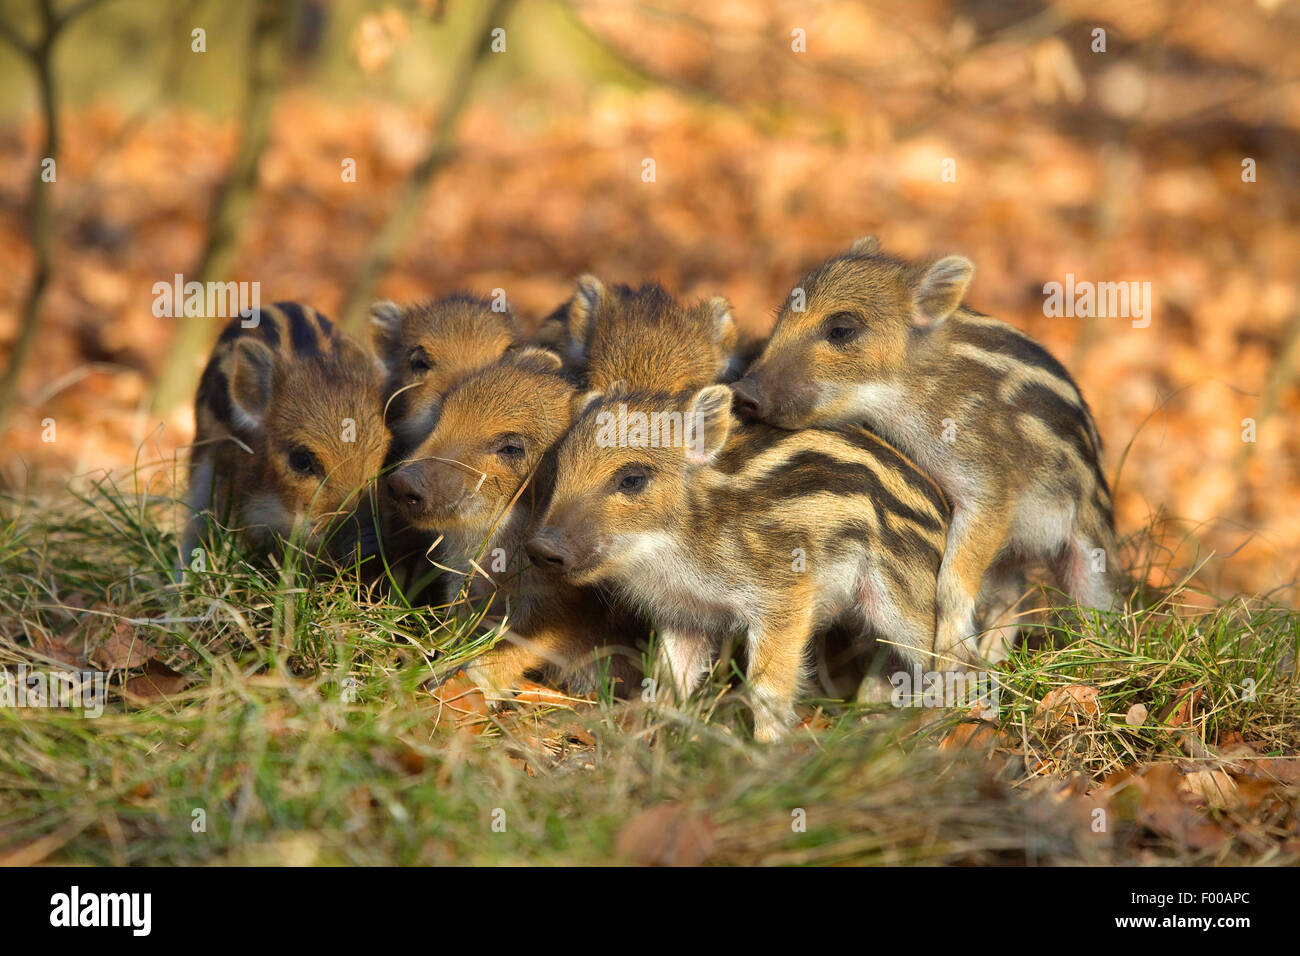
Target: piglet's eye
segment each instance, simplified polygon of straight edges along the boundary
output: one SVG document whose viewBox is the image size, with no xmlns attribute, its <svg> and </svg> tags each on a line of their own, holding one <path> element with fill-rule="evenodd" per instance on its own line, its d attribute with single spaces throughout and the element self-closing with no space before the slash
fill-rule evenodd
<svg viewBox="0 0 1300 956">
<path fill-rule="evenodd" d="M 309 476 L 320 473 L 319 465 L 314 455 L 304 447 L 300 446 L 291 450 L 288 456 L 288 464 L 291 470 L 301 476 Z"/>
<path fill-rule="evenodd" d="M 649 476 L 646 468 L 634 467 L 622 471 L 615 476 L 614 483 L 616 490 L 621 494 L 634 495 L 640 493 L 647 485 Z"/>
<path fill-rule="evenodd" d="M 494 453 L 503 458 L 510 460 L 515 460 L 523 457 L 525 453 L 524 441 L 521 436 L 514 434 L 507 434 L 498 437 L 495 443 Z"/>
<path fill-rule="evenodd" d="M 827 340 L 833 344 L 840 345 L 847 344 L 857 337 L 861 330 L 861 325 L 856 319 L 847 313 L 840 313 L 830 318 L 827 322 L 825 336 Z"/>
<path fill-rule="evenodd" d="M 410 356 L 410 366 L 413 372 L 423 372 L 431 370 L 435 364 L 428 354 L 421 348 L 414 349 Z"/>
</svg>

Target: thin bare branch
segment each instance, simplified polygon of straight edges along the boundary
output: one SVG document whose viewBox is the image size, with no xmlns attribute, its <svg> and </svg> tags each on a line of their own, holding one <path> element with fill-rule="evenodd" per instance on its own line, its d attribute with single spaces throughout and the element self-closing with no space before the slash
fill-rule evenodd
<svg viewBox="0 0 1300 956">
<path fill-rule="evenodd" d="M 455 129 L 468 100 L 475 74 L 489 50 L 492 30 L 503 24 L 515 0 L 494 0 L 482 20 L 472 45 L 465 53 L 453 74 L 451 86 L 444 101 L 429 150 L 412 173 L 390 216 L 373 240 L 349 292 L 339 317 L 342 325 L 354 331 L 361 325 L 378 279 L 387 269 L 413 229 L 426 194 L 437 174 L 454 155 Z"/>
<path fill-rule="evenodd" d="M 34 254 L 34 267 L 31 283 L 19 309 L 19 332 L 0 382 L 0 434 L 4 431 L 17 396 L 20 378 L 37 340 L 41 308 L 49 285 L 53 268 L 53 218 L 48 183 L 44 177 L 47 162 L 57 165 L 60 143 L 58 120 L 58 94 L 53 58 L 57 40 L 63 29 L 84 12 L 104 0 L 85 0 L 62 15 L 56 13 L 51 0 L 40 0 L 42 31 L 40 36 L 33 44 L 27 44 L 8 26 L 4 24 L 5 38 L 25 53 L 34 70 L 44 128 L 43 140 L 34 159 L 30 175 L 30 210 L 27 234 Z"/>
<path fill-rule="evenodd" d="M 193 273 L 200 283 L 223 280 L 233 267 L 239 231 L 252 200 L 260 161 L 270 138 L 271 115 L 284 73 L 289 26 L 289 11 L 280 0 L 261 0 L 255 13 L 251 33 L 252 64 L 248 72 L 241 122 L 242 139 L 232 167 L 213 199 L 205 245 Z M 205 350 L 219 330 L 216 323 L 199 319 L 180 323 L 167 360 L 153 394 L 152 411 L 164 415 L 184 399 L 198 377 L 193 357 Z"/>
<path fill-rule="evenodd" d="M 10 24 L 0 21 L 0 38 L 6 41 L 28 60 L 33 59 L 35 55 L 35 47 L 21 36 Z"/>
</svg>

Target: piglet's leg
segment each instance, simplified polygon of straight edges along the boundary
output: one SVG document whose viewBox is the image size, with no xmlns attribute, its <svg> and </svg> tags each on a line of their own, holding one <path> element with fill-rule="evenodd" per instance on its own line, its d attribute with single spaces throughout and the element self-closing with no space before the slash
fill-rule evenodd
<svg viewBox="0 0 1300 956">
<path fill-rule="evenodd" d="M 173 580 L 178 584 L 182 582 L 193 557 L 193 552 L 201 547 L 203 539 L 208 531 L 208 520 L 205 510 L 212 504 L 214 484 L 214 469 L 211 461 L 196 461 L 191 471 L 186 502 L 188 511 L 177 564 L 173 573 Z"/>
<path fill-rule="evenodd" d="M 955 508 L 938 580 L 937 599 L 938 606 L 935 651 L 941 667 L 974 662 L 977 652 L 975 617 L 976 603 L 985 574 L 1001 549 L 1009 527 L 1009 514 L 990 508 L 973 509 L 967 506 Z"/>
<path fill-rule="evenodd" d="M 1053 570 L 1062 588 L 1082 606 L 1108 611 L 1114 608 L 1118 602 L 1115 577 L 1109 566 L 1116 548 L 1111 537 L 1109 549 L 1096 546 L 1096 540 L 1076 529 L 1069 540 L 1052 562 Z"/>
<path fill-rule="evenodd" d="M 794 602 L 783 611 L 769 616 L 759 628 L 751 628 L 748 637 L 749 663 L 747 677 L 755 724 L 755 739 L 760 742 L 772 742 L 781 738 L 794 721 L 794 704 L 800 681 L 806 648 L 811 640 L 813 631 L 811 609 L 806 602 Z"/>
<path fill-rule="evenodd" d="M 985 577 L 980 597 L 980 604 L 984 625 L 984 631 L 979 643 L 979 657 L 994 664 L 1002 661 L 1014 648 L 1026 615 L 1025 600 L 1029 586 L 1022 568 L 1014 566 L 992 568 Z"/>
<path fill-rule="evenodd" d="M 704 634 L 689 631 L 665 628 L 657 629 L 659 649 L 657 657 L 657 677 L 660 683 L 666 683 L 674 689 L 680 702 L 686 700 L 699 686 L 707 674 L 712 662 L 712 645 L 710 639 Z"/>
</svg>

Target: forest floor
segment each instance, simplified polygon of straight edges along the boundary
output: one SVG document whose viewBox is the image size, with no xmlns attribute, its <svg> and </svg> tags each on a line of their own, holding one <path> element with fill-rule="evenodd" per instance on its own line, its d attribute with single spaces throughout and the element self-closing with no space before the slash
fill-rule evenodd
<svg viewBox="0 0 1300 956">
<path fill-rule="evenodd" d="M 870 710 L 834 700 L 805 700 L 800 727 L 777 746 L 752 743 L 741 682 L 725 658 L 703 690 L 685 704 L 617 700 L 610 687 L 586 700 L 535 687 L 497 710 L 443 682 L 496 637 L 468 628 L 465 615 L 364 596 L 354 570 L 329 576 L 253 566 L 233 547 L 213 556 L 205 573 L 172 585 L 174 503 L 164 496 L 134 495 L 102 481 L 73 504 L 6 500 L 0 508 L 0 658 L 7 687 L 69 671 L 101 676 L 103 696 L 82 698 L 90 707 L 0 706 L 0 863 L 599 863 L 1300 863 L 1300 613 L 1242 599 L 1216 605 L 1179 587 L 1137 593 L 1125 611 L 1091 618 L 1053 612 L 1022 647 L 992 669 L 997 704 Z"/>
</svg>

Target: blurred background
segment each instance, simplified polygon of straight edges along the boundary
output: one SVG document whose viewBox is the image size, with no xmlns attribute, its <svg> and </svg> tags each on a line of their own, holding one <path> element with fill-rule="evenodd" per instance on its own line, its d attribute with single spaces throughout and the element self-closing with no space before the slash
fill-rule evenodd
<svg viewBox="0 0 1300 956">
<path fill-rule="evenodd" d="M 1038 336 L 1074 373 L 1096 414 L 1117 488 L 1119 528 L 1156 585 L 1196 568 L 1200 583 L 1223 596 L 1242 590 L 1293 603 L 1300 564 L 1300 394 L 1296 374 L 1300 337 L 1300 4 L 1292 0 L 1049 2 L 1022 0 L 607 2 L 600 0 L 0 0 L 0 491 L 60 494 L 108 468 L 129 482 L 137 465 L 167 463 L 192 439 L 192 386 L 223 318 L 156 318 L 154 283 L 185 280 L 259 282 L 262 299 L 307 301 L 364 336 L 368 301 L 502 288 L 526 323 L 550 312 L 584 270 L 610 281 L 658 280 L 683 296 L 726 294 L 744 328 L 761 335 L 802 272 L 866 232 L 908 258 L 961 252 L 978 266 L 968 304 Z M 1047 317 L 1043 285 L 1076 280 L 1151 282 L 1152 319 Z M 166 493 L 174 468 L 150 470 L 150 490 Z"/>
</svg>

